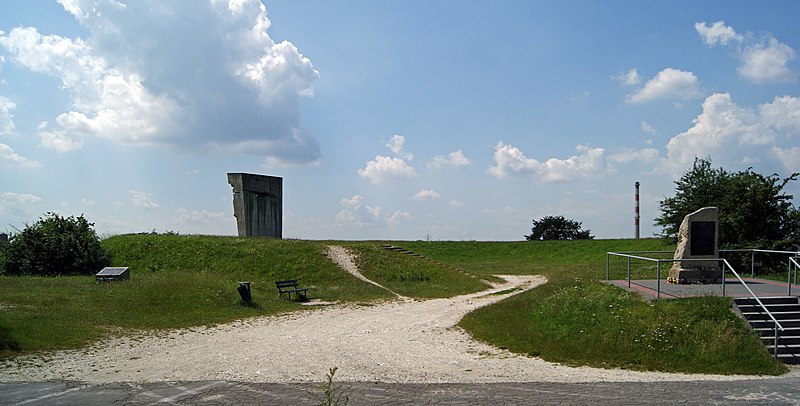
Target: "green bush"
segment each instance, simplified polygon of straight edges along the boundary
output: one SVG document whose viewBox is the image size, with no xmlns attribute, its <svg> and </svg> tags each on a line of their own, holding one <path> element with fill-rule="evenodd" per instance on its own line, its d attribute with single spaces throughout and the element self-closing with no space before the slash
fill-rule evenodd
<svg viewBox="0 0 800 406">
<path fill-rule="evenodd" d="M 47 213 L 46 217 L 39 219 L 35 224 L 28 226 L 18 234 L 12 235 L 5 249 L 5 268 L 3 272 L 8 275 L 34 275 L 45 276 L 94 274 L 111 263 L 111 254 L 101 246 L 99 238 L 93 229 L 94 224 L 87 221 L 82 215 L 78 217 L 62 217 L 54 213 Z"/>
<path fill-rule="evenodd" d="M 3 241 L 0 240 L 0 274 L 1 276 L 4 272 L 5 266 L 5 248 L 7 244 L 7 242 Z"/>
</svg>

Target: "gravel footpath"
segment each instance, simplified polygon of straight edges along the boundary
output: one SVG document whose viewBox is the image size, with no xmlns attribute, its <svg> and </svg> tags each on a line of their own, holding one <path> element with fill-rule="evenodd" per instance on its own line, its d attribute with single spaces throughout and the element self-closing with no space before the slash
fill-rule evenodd
<svg viewBox="0 0 800 406">
<path fill-rule="evenodd" d="M 446 299 L 416 300 L 404 299 L 367 305 L 333 305 L 300 312 L 248 320 L 213 327 L 178 330 L 166 333 L 113 338 L 83 350 L 63 351 L 48 355 L 17 357 L 0 365 L 0 382 L 66 380 L 95 383 L 181 381 L 319 382 L 331 367 L 338 366 L 337 381 L 376 381 L 392 383 L 583 382 L 722 380 L 751 379 L 755 377 L 673 374 L 590 368 L 571 368 L 508 352 L 473 340 L 455 325 L 468 312 L 545 283 L 546 279 L 540 276 L 501 276 L 505 281 L 486 291 Z M 349 255 L 345 250 L 336 248 L 329 255 Z M 511 288 L 520 288 L 509 293 L 493 294 Z M 342 258 L 332 258 L 339 264 L 346 263 Z M 795 370 L 789 374 L 800 377 L 800 371 Z"/>
</svg>

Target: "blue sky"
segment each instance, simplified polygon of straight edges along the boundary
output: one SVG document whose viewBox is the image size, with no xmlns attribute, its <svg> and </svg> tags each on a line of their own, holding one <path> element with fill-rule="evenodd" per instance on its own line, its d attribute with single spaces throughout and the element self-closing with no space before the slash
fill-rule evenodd
<svg viewBox="0 0 800 406">
<path fill-rule="evenodd" d="M 641 182 L 642 236 L 654 235 L 659 200 L 674 194 L 674 180 L 691 167 L 694 157 L 711 157 L 714 166 L 736 171 L 751 167 L 763 174 L 800 172 L 799 4 L 792 1 L 759 2 L 509 1 L 231 1 L 5 0 L 0 9 L 0 232 L 22 228 L 48 212 L 87 216 L 101 235 L 148 231 L 234 235 L 236 230 L 226 172 L 250 172 L 284 177 L 284 237 L 308 239 L 518 240 L 530 232 L 531 220 L 558 214 L 581 222 L 598 238 L 633 237 L 634 182 Z M 787 191 L 798 196 L 800 189 L 795 181 Z"/>
</svg>

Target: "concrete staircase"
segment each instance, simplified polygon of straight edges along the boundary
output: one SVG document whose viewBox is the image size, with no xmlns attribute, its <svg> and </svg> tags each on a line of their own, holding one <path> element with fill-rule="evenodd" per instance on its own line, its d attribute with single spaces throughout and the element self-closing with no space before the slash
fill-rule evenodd
<svg viewBox="0 0 800 406">
<path fill-rule="evenodd" d="M 779 331 L 778 344 L 778 358 L 787 364 L 800 364 L 800 299 L 795 296 L 783 296 L 779 297 L 760 297 L 761 301 L 784 328 L 784 331 Z M 774 329 L 774 322 L 759 304 L 752 298 L 734 298 L 734 308 L 738 315 L 748 322 L 753 330 L 761 337 L 763 343 L 770 353 L 774 353 L 775 344 Z"/>
<path fill-rule="evenodd" d="M 416 257 L 429 262 L 436 264 L 436 265 L 447 269 L 453 271 L 463 274 L 472 278 L 477 278 L 475 275 L 458 268 L 442 262 L 433 259 L 409 250 L 396 246 L 389 244 L 383 244 L 382 247 L 385 250 L 391 251 L 410 256 Z"/>
</svg>

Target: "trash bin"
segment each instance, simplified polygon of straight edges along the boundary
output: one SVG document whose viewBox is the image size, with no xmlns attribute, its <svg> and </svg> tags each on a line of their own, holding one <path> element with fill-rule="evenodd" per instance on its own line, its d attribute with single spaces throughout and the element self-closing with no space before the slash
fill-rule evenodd
<svg viewBox="0 0 800 406">
<path fill-rule="evenodd" d="M 237 289 L 241 297 L 242 301 L 249 304 L 252 302 L 252 298 L 250 286 L 251 282 L 247 281 L 245 282 L 239 282 L 239 286 Z"/>
</svg>

